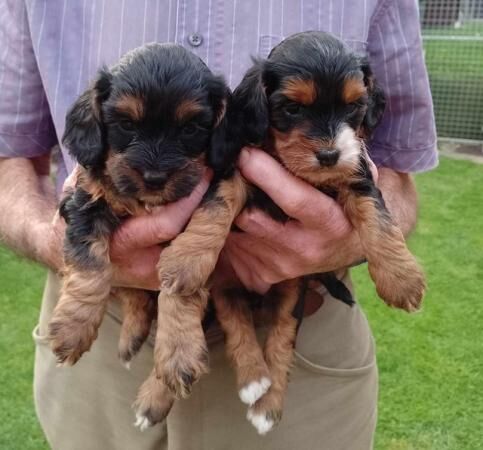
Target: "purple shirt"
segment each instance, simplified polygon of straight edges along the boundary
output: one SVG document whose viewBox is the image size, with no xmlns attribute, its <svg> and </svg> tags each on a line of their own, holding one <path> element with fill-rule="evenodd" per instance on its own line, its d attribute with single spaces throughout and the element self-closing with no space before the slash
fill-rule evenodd
<svg viewBox="0 0 483 450">
<path fill-rule="evenodd" d="M 43 154 L 60 141 L 64 128 L 64 120 L 67 109 L 87 86 L 101 63 L 113 64 L 128 50 L 148 42 L 175 42 L 185 46 L 201 57 L 214 72 L 223 74 L 231 87 L 235 87 L 251 64 L 250 56 L 267 56 L 272 47 L 291 34 L 305 30 L 322 30 L 334 33 L 360 54 L 367 54 L 375 74 L 388 97 L 387 108 L 382 122 L 369 146 L 371 156 L 377 165 L 404 172 L 414 172 L 428 170 L 437 164 L 436 139 L 432 102 L 423 57 L 416 0 L 161 0 L 0 0 L 0 156 L 29 157 Z M 74 167 L 72 160 L 64 150 L 60 179 Z"/>
</svg>

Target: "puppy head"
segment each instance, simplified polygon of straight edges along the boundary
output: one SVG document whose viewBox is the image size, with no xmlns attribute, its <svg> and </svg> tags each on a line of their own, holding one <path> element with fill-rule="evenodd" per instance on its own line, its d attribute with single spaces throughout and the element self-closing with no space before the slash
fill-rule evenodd
<svg viewBox="0 0 483 450">
<path fill-rule="evenodd" d="M 135 199 L 151 205 L 172 202 L 190 194 L 201 178 L 205 165 L 205 153 L 209 147 L 213 131 L 220 123 L 224 113 L 228 90 L 223 80 L 213 75 L 199 58 L 180 46 L 169 44 L 150 44 L 127 53 L 115 67 L 101 70 L 93 84 L 76 102 L 67 115 L 63 142 L 80 164 L 89 170 L 92 175 L 111 188 L 118 195 Z"/>
<path fill-rule="evenodd" d="M 264 142 L 266 147 L 294 174 L 314 184 L 321 184 L 329 179 L 356 169 L 362 148 L 360 139 L 368 137 L 381 118 L 384 108 L 384 96 L 376 84 L 366 60 L 361 59 L 349 51 L 341 41 L 329 34 L 318 32 L 305 32 L 290 37 L 274 48 L 266 61 L 257 62 L 234 93 L 234 103 L 239 102 L 245 126 L 244 135 L 249 136 L 248 143 L 260 144 Z"/>
</svg>

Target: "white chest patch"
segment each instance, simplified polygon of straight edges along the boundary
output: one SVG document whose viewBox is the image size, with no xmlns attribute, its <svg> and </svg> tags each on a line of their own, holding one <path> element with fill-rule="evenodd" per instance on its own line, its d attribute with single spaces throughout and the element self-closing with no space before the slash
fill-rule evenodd
<svg viewBox="0 0 483 450">
<path fill-rule="evenodd" d="M 343 125 L 337 134 L 335 141 L 335 147 L 340 151 L 340 155 L 338 163 L 344 165 L 352 165 L 357 163 L 361 152 L 361 143 L 357 138 L 353 129 L 346 125 Z"/>
</svg>

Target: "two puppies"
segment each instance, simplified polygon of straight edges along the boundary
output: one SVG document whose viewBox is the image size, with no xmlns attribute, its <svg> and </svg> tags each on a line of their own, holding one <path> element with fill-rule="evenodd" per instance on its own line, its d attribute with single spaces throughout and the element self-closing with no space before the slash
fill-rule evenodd
<svg viewBox="0 0 483 450">
<path fill-rule="evenodd" d="M 155 348 L 155 369 L 142 387 L 136 402 L 138 424 L 143 428 L 164 419 L 175 397 L 188 396 L 192 385 L 208 368 L 206 344 L 201 324 L 208 299 L 207 284 L 236 215 L 246 206 L 264 209 L 278 220 L 289 220 L 263 193 L 247 185 L 234 166 L 243 145 L 259 145 L 276 158 L 288 171 L 336 197 L 358 233 L 379 294 L 388 304 L 408 310 L 417 309 L 424 290 L 424 279 L 401 234 L 391 220 L 369 170 L 363 139 L 368 137 L 383 113 L 384 99 L 366 63 L 348 51 L 340 41 L 324 33 L 310 32 L 292 36 L 275 48 L 266 61 L 257 62 L 231 97 L 222 81 L 212 75 L 199 59 L 178 47 L 153 45 L 126 56 L 113 70 L 102 72 L 94 87 L 81 97 L 69 115 L 64 142 L 83 167 L 75 192 L 65 201 L 62 210 L 68 224 L 66 239 L 66 270 L 61 298 L 53 316 L 50 330 L 52 345 L 60 363 L 74 364 L 96 337 L 110 291 L 112 275 L 108 253 L 110 235 L 125 216 L 145 213 L 146 208 L 188 195 L 199 180 L 204 164 L 211 166 L 216 174 L 212 187 L 184 231 L 162 253 L 159 265 L 158 325 Z M 227 351 L 236 370 L 240 398 L 250 405 L 248 417 L 261 434 L 269 430 L 280 420 L 292 356 L 297 323 L 293 315 L 302 280 L 290 280 L 274 286 L 263 301 L 271 321 L 263 352 L 257 341 L 247 293 L 233 277 L 214 276 L 211 291 L 218 319 L 226 335 Z M 128 362 L 146 338 L 154 311 L 145 291 L 121 291 L 126 313 L 123 325 L 120 354 Z"/>
</svg>

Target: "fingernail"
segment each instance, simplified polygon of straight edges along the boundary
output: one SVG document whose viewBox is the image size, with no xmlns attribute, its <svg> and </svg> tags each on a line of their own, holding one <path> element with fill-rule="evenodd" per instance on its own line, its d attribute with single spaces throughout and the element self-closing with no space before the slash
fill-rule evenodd
<svg viewBox="0 0 483 450">
<path fill-rule="evenodd" d="M 207 167 L 204 168 L 203 179 L 209 180 L 210 182 L 213 176 L 213 170 L 211 168 Z"/>
<path fill-rule="evenodd" d="M 240 167 L 248 163 L 248 161 L 250 157 L 250 152 L 245 147 L 241 152 L 238 161 L 238 166 Z"/>
</svg>

